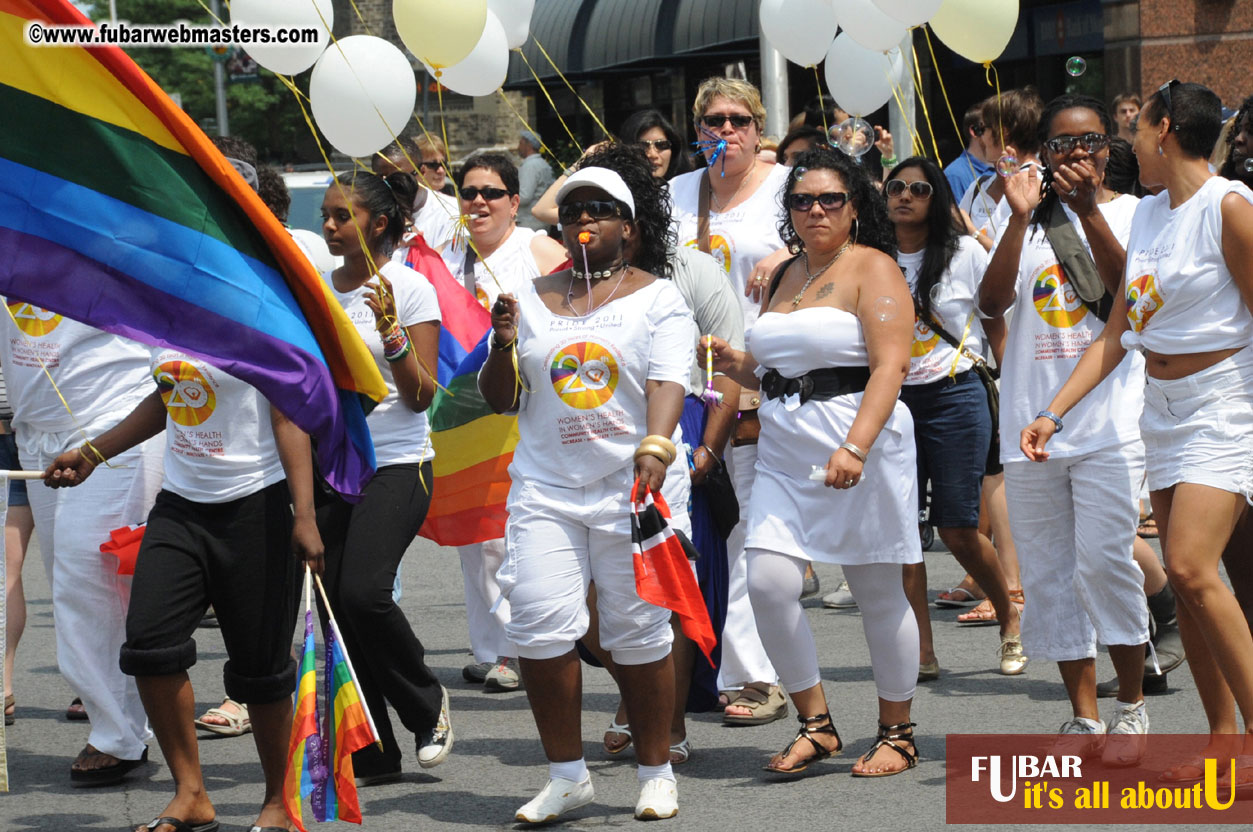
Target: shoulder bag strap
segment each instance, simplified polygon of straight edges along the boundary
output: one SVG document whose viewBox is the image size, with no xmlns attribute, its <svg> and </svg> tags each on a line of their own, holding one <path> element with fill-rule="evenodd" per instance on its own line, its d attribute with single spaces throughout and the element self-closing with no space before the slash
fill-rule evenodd
<svg viewBox="0 0 1253 832">
<path fill-rule="evenodd" d="M 710 218 L 711 184 L 709 176 L 707 172 L 700 176 L 698 195 L 697 240 L 699 250 L 707 254 L 711 253 L 709 226 Z"/>
</svg>

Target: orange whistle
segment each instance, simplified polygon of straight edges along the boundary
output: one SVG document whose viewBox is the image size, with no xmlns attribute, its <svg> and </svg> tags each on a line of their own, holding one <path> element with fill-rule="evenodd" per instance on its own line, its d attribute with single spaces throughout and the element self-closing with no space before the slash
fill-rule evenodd
<svg viewBox="0 0 1253 832">
<path fill-rule="evenodd" d="M 584 231 L 579 233 L 578 237 L 578 241 L 582 244 L 586 244 L 590 242 L 591 236 L 590 232 Z"/>
</svg>

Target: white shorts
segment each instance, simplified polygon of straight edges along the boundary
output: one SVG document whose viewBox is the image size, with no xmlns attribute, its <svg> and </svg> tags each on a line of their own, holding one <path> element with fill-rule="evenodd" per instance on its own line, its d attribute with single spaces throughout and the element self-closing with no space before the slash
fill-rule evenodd
<svg viewBox="0 0 1253 832">
<path fill-rule="evenodd" d="M 672 640 L 669 610 L 642 601 L 636 593 L 631 538 L 629 493 L 632 479 L 630 469 L 621 476 L 608 478 L 583 487 L 566 488 L 549 484 L 515 480 L 508 500 L 509 518 L 506 528 L 507 555 L 497 574 L 502 594 L 510 602 L 511 616 L 505 631 L 522 658 L 552 659 L 570 652 L 589 627 L 586 599 L 589 582 L 596 581 L 601 644 L 618 664 L 638 665 L 660 660 L 669 654 Z M 686 505 L 673 507 L 675 515 L 685 513 Z"/>
<path fill-rule="evenodd" d="M 1045 661 L 1069 661 L 1096 657 L 1096 644 L 1135 645 L 1148 641 L 1148 615 L 1142 573 L 1131 554 L 1139 513 L 1137 498 L 1143 474 L 1143 445 L 1136 441 L 1074 457 L 1035 462 L 1012 462 L 1005 465 L 1005 487 L 1011 530 L 1018 553 L 1025 603 L 1022 625 L 1023 649 L 1030 658 Z"/>
<path fill-rule="evenodd" d="M 1162 490 L 1183 482 L 1209 486 L 1253 498 L 1253 348 L 1246 348 L 1206 369 L 1176 380 L 1147 379 L 1140 427 L 1146 448 L 1148 486 L 1151 491 Z"/>
</svg>

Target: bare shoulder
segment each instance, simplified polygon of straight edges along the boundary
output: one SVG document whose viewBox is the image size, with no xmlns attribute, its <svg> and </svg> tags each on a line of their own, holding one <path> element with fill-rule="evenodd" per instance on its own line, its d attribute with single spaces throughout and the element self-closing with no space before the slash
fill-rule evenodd
<svg viewBox="0 0 1253 832">
<path fill-rule="evenodd" d="M 859 285 L 865 288 L 880 286 L 885 288 L 896 287 L 907 289 L 907 284 L 899 265 L 894 258 L 875 248 L 859 245 L 847 254 L 849 261 L 848 269 L 857 276 Z"/>
<path fill-rule="evenodd" d="M 565 247 L 544 233 L 538 233 L 532 239 L 530 245 L 532 253 L 542 273 L 546 274 L 556 268 L 568 259 L 568 254 Z"/>
</svg>

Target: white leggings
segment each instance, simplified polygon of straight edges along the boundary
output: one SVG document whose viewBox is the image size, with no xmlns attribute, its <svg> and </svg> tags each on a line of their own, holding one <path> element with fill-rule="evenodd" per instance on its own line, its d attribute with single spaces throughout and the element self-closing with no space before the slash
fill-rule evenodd
<svg viewBox="0 0 1253 832">
<path fill-rule="evenodd" d="M 748 589 L 760 637 L 786 691 L 794 694 L 819 684 L 820 678 L 815 642 L 800 601 L 807 561 L 768 550 L 751 548 L 747 550 Z M 860 609 L 878 696 L 887 701 L 908 701 L 914 697 L 918 671 L 919 639 L 917 622 L 903 590 L 901 565 L 889 563 L 843 565 L 844 575 Z"/>
</svg>

